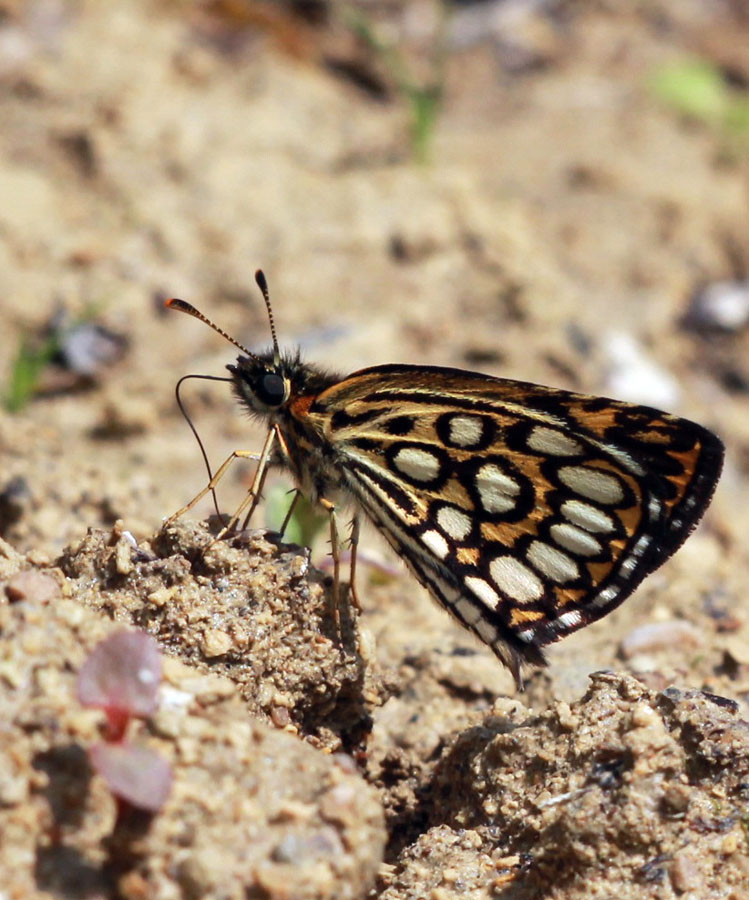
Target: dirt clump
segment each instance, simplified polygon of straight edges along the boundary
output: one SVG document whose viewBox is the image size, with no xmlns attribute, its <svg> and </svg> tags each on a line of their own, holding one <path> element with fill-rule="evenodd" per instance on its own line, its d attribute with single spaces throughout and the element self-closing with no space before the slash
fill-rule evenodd
<svg viewBox="0 0 749 900">
<path fill-rule="evenodd" d="M 219 673 L 202 671 L 166 656 L 159 710 L 141 726 L 137 738 L 170 760 L 174 778 L 170 799 L 155 816 L 122 807 L 93 772 L 86 753 L 101 735 L 102 715 L 82 708 L 75 699 L 75 675 L 94 644 L 120 627 L 75 598 L 75 583 L 65 580 L 55 600 L 29 595 L 0 607 L 1 658 L 0 705 L 4 736 L 0 749 L 0 853 L 3 890 L 8 897 L 72 896 L 133 898 L 218 896 L 240 900 L 250 896 L 317 898 L 355 898 L 365 895 L 378 870 L 385 840 L 382 810 L 376 791 L 365 784 L 349 756 L 321 752 L 285 729 L 270 727 L 250 713 L 236 685 Z"/>
</svg>

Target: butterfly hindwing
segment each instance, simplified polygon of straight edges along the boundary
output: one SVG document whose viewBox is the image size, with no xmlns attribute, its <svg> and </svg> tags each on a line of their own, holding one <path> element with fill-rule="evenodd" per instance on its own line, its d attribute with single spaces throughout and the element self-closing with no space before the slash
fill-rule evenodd
<svg viewBox="0 0 749 900">
<path fill-rule="evenodd" d="M 507 660 L 507 655 L 538 662 L 540 647 L 605 615 L 631 593 L 640 581 L 678 548 L 705 509 L 720 471 L 723 447 L 714 435 L 694 423 L 645 407 L 447 369 L 386 365 L 356 373 L 323 393 L 308 411 L 311 417 L 325 418 L 327 434 L 350 489 L 381 531 L 438 601 Z"/>
</svg>

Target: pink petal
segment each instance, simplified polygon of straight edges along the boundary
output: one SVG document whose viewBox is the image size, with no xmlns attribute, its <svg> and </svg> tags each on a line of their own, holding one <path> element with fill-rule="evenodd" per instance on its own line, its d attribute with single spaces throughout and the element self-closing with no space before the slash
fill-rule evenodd
<svg viewBox="0 0 749 900">
<path fill-rule="evenodd" d="M 122 631 L 117 632 L 97 645 L 82 666 L 78 675 L 77 688 L 78 699 L 84 706 L 123 711 L 131 716 L 147 716 L 156 709 L 158 688 L 161 676 L 161 659 L 158 644 L 151 636 L 142 631 Z"/>
<path fill-rule="evenodd" d="M 149 748 L 124 742 L 118 743 L 98 742 L 89 749 L 89 757 L 94 770 L 104 778 L 113 794 L 128 802 L 133 806 L 147 811 L 158 812 L 167 800 L 172 786 L 172 773 L 170 763 L 157 752 Z"/>
</svg>

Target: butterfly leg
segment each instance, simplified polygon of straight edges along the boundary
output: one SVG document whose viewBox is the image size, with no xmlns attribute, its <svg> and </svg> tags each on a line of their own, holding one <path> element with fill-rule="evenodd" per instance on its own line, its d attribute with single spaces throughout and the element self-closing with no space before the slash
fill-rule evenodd
<svg viewBox="0 0 749 900">
<path fill-rule="evenodd" d="M 357 553 L 360 531 L 360 518 L 356 513 L 351 521 L 350 546 L 350 572 L 349 591 L 352 602 L 357 610 L 361 612 L 361 606 L 358 597 L 355 585 L 356 579 L 356 569 Z"/>
<path fill-rule="evenodd" d="M 270 429 L 258 459 L 258 466 L 253 481 L 247 494 L 227 525 L 223 527 L 215 539 L 220 540 L 235 529 L 238 522 L 249 506 L 242 528 L 246 527 L 260 499 L 263 486 L 267 473 L 270 456 L 276 436 L 276 429 Z"/>
<path fill-rule="evenodd" d="M 294 495 L 285 516 L 280 529 L 280 535 L 283 537 L 291 519 L 296 505 L 301 494 L 299 489 L 294 489 Z"/>
<path fill-rule="evenodd" d="M 262 456 L 254 452 L 241 450 L 235 450 L 222 464 L 211 478 L 207 485 L 188 503 L 164 521 L 164 527 L 170 526 L 196 505 L 204 496 L 213 491 L 218 483 L 225 474 L 231 464 L 237 459 L 250 459 L 258 461 Z"/>
<path fill-rule="evenodd" d="M 333 562 L 333 598 L 335 622 L 338 633 L 341 634 L 340 610 L 340 545 L 335 504 L 325 498 L 319 498 L 320 505 L 325 509 L 329 516 L 331 555 Z"/>
</svg>

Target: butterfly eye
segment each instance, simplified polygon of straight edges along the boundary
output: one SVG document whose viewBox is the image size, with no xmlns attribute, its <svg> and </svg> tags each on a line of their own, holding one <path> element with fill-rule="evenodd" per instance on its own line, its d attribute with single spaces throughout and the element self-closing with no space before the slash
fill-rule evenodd
<svg viewBox="0 0 749 900">
<path fill-rule="evenodd" d="M 284 381 L 282 377 L 274 373 L 265 373 L 259 381 L 256 390 L 257 398 L 264 404 L 269 407 L 278 406 L 284 401 L 286 392 Z"/>
</svg>

